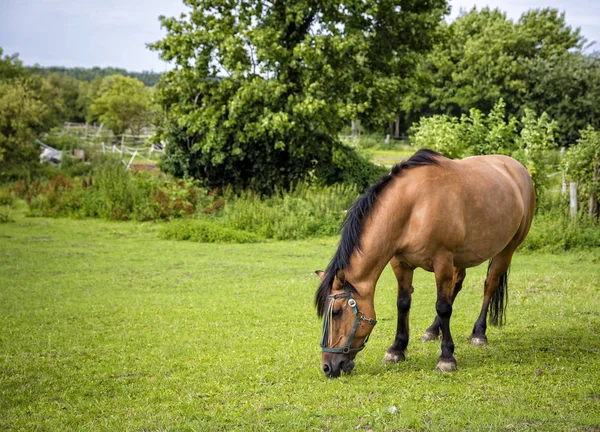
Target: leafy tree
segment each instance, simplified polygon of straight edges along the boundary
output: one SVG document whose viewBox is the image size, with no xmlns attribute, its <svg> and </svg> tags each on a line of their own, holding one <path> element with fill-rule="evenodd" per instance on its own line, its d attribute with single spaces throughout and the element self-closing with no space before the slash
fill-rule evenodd
<svg viewBox="0 0 600 432">
<path fill-rule="evenodd" d="M 389 96 L 399 92 L 408 73 L 413 70 L 417 53 L 427 49 L 432 43 L 431 36 L 447 6 L 444 0 L 424 2 L 367 0 L 362 2 L 301 0 L 244 1 L 198 0 L 186 2 L 192 9 L 180 19 L 160 17 L 168 36 L 150 47 L 160 52 L 162 59 L 174 62 L 175 70 L 165 73 L 159 86 L 158 99 L 167 115 L 163 138 L 168 143 L 164 168 L 172 173 L 203 178 L 213 186 L 232 184 L 243 187 L 253 186 L 262 191 L 271 192 L 278 186 L 285 187 L 311 173 L 327 183 L 347 179 L 353 169 L 365 180 L 364 170 L 367 165 L 351 150 L 341 144 L 337 134 L 350 120 L 364 113 L 384 121 L 395 111 L 396 100 Z"/>
<path fill-rule="evenodd" d="M 58 66 L 44 67 L 38 65 L 27 68 L 32 74 L 39 75 L 43 77 L 48 77 L 52 75 L 59 75 L 65 77 L 72 78 L 81 81 L 91 82 L 99 78 L 103 78 L 115 75 L 125 76 L 138 79 L 147 86 L 151 87 L 155 85 L 159 82 L 161 74 L 157 72 L 150 71 L 136 72 L 130 72 L 122 68 L 106 67 L 81 68 L 77 67 L 73 68 L 62 67 Z"/>
<path fill-rule="evenodd" d="M 0 179 L 5 180 L 26 175 L 28 171 L 34 169 L 38 162 L 39 154 L 35 141 L 42 124 L 42 120 L 46 114 L 47 108 L 36 96 L 23 80 L 12 80 L 0 82 Z"/>
<path fill-rule="evenodd" d="M 537 76 L 531 68 L 531 62 L 540 61 L 552 64 L 556 58 L 581 49 L 585 41 L 578 29 L 572 30 L 566 23 L 564 14 L 550 8 L 528 11 L 514 24 L 504 13 L 497 9 L 482 8 L 479 12 L 474 8 L 449 24 L 441 23 L 441 31 L 444 35 L 419 67 L 420 84 L 414 86 L 403 105 L 407 123 L 423 115 L 442 113 L 457 116 L 468 113 L 472 107 L 488 114 L 500 97 L 504 100 L 508 114 L 519 117 L 524 115 L 525 102 L 531 99 L 531 87 Z M 551 106 L 546 103 L 526 105 L 538 112 L 551 111 Z M 538 86 L 537 93 L 556 90 Z"/>
<path fill-rule="evenodd" d="M 584 196 L 589 196 L 588 215 L 591 217 L 598 217 L 598 197 L 600 193 L 600 132 L 589 125 L 587 128 L 581 131 L 579 140 L 577 145 L 573 146 L 566 152 L 562 162 L 563 169 L 568 178 L 579 183 L 579 190 L 584 192 Z"/>
<path fill-rule="evenodd" d="M 102 123 L 116 134 L 122 134 L 129 129 L 135 134 L 139 133 L 142 127 L 150 125 L 153 119 L 154 110 L 149 90 L 137 79 L 116 75 L 103 79 L 100 85 L 98 97 L 93 100 L 91 107 L 91 114 Z"/>
<path fill-rule="evenodd" d="M 600 59 L 595 55 L 585 55 L 579 52 L 568 52 L 548 58 L 533 58 L 527 64 L 527 73 L 525 80 L 527 90 L 525 98 L 525 105 L 539 112 L 543 110 L 558 122 L 560 133 L 560 142 L 564 145 L 573 145 L 579 137 L 580 130 L 585 129 L 587 125 L 600 128 L 600 80 Z"/>
<path fill-rule="evenodd" d="M 46 84 L 53 92 L 56 98 L 60 99 L 62 107 L 60 115 L 60 121 L 77 122 L 85 122 L 85 106 L 80 103 L 80 95 L 84 88 L 84 83 L 71 77 L 54 73 L 49 75 L 45 80 Z"/>
<path fill-rule="evenodd" d="M 17 54 L 9 55 L 2 56 L 4 52 L 0 46 L 0 81 L 5 81 L 25 77 L 27 74 L 20 61 Z"/>
</svg>

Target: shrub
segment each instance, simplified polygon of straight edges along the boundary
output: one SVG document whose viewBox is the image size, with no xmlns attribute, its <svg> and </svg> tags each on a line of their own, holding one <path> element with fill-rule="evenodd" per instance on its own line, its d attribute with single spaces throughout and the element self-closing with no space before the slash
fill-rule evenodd
<svg viewBox="0 0 600 432">
<path fill-rule="evenodd" d="M 163 226 L 160 231 L 160 237 L 164 239 L 177 240 L 186 240 L 205 243 L 255 243 L 261 241 L 260 237 L 254 234 L 230 228 L 224 227 L 217 223 L 204 220 L 195 220 L 187 219 L 185 220 L 175 220 L 168 223 Z"/>
<path fill-rule="evenodd" d="M 464 115 L 459 119 L 441 115 L 421 119 L 412 129 L 414 143 L 418 147 L 427 147 L 440 152 L 450 158 L 461 158 L 474 155 L 491 154 L 504 154 L 519 160 L 528 170 L 532 177 L 538 198 L 542 197 L 548 185 L 548 152 L 556 146 L 557 125 L 545 112 L 538 116 L 531 109 L 526 109 L 519 122 L 514 118 L 505 119 L 505 102 L 500 98 L 489 115 L 485 117 L 478 109 L 471 109 L 469 115 Z"/>
<path fill-rule="evenodd" d="M 570 218 L 556 210 L 552 212 L 536 214 L 530 232 L 524 242 L 520 247 L 522 250 L 533 251 L 539 251 L 556 253 L 574 249 L 588 249 L 600 247 L 600 224 L 595 221 L 588 218 L 581 217 L 577 218 Z"/>
<path fill-rule="evenodd" d="M 7 188 L 0 188 L 0 206 L 12 206 L 14 202 L 15 196 L 14 198 L 14 194 L 11 189 Z"/>
<path fill-rule="evenodd" d="M 10 216 L 9 212 L 4 210 L 0 209 L 0 223 L 7 223 L 15 221 L 10 217 Z"/>
<path fill-rule="evenodd" d="M 95 168 L 92 175 L 74 178 L 70 178 L 59 174 L 46 181 L 39 180 L 33 181 L 24 180 L 14 183 L 8 192 L 25 200 L 30 207 L 31 215 L 53 217 L 97 217 L 112 220 L 165 220 L 194 214 L 198 209 L 209 205 L 214 198 L 209 196 L 206 190 L 199 187 L 196 181 L 188 180 L 177 180 L 162 175 L 158 176 L 143 172 L 136 174 L 127 171 L 119 159 L 103 159 Z"/>
<path fill-rule="evenodd" d="M 333 235 L 337 233 L 344 216 L 344 212 L 356 197 L 358 193 L 354 186 L 339 184 L 331 186 L 319 186 L 300 183 L 288 191 L 279 190 L 269 198 L 262 199 L 258 194 L 247 192 L 226 202 L 218 218 L 219 222 L 225 226 L 255 233 L 262 237 L 284 240 Z"/>
</svg>

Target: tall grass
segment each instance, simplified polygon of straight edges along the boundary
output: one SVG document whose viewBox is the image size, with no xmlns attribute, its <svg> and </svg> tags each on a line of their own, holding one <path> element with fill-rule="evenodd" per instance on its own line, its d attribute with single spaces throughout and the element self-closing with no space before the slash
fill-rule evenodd
<svg viewBox="0 0 600 432">
<path fill-rule="evenodd" d="M 600 247 L 600 223 L 595 219 L 582 215 L 576 218 L 569 218 L 561 208 L 543 213 L 537 213 L 535 217 L 530 231 L 524 242 L 520 247 L 523 250 L 557 253 L 575 249 L 591 249 Z"/>
<path fill-rule="evenodd" d="M 127 171 L 120 160 L 108 158 L 97 165 L 90 176 L 72 178 L 61 175 L 57 175 L 46 181 L 38 180 L 32 182 L 24 180 L 18 182 L 11 186 L 11 193 L 27 202 L 32 216 L 60 217 L 92 217 L 113 220 L 165 220 L 194 214 L 198 208 L 203 208 L 212 200 L 205 189 L 199 187 L 197 182 L 180 180 L 161 175 L 157 176 L 149 173 L 133 174 Z"/>
<path fill-rule="evenodd" d="M 246 192 L 237 197 L 227 201 L 218 217 L 219 222 L 225 226 L 235 229 L 251 232 L 265 238 L 281 240 L 296 239 L 333 235 L 337 233 L 344 216 L 344 212 L 351 204 L 358 194 L 356 187 L 348 185 L 319 186 L 299 183 L 288 191 L 279 190 L 272 196 L 268 198 L 263 198 L 252 192 Z"/>
</svg>

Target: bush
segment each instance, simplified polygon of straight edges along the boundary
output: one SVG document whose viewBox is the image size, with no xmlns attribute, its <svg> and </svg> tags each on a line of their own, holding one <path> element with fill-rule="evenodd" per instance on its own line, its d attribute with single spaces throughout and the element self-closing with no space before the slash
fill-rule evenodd
<svg viewBox="0 0 600 432">
<path fill-rule="evenodd" d="M 542 197 L 548 185 L 547 173 L 549 173 L 547 165 L 549 150 L 556 148 L 557 125 L 545 112 L 538 116 L 531 110 L 526 109 L 519 122 L 514 118 L 505 119 L 505 102 L 500 98 L 488 116 L 485 116 L 477 109 L 471 109 L 468 116 L 463 114 L 461 118 L 451 118 L 446 115 L 436 115 L 432 117 L 420 119 L 419 123 L 412 128 L 413 138 L 416 147 L 426 147 L 437 151 L 450 158 L 463 158 L 469 156 L 487 154 L 504 154 L 519 160 L 527 169 L 532 177 L 538 198 Z"/>
<path fill-rule="evenodd" d="M 358 194 L 357 189 L 353 186 L 340 184 L 331 186 L 319 186 L 300 183 L 288 191 L 279 190 L 269 198 L 262 199 L 258 194 L 247 192 L 226 202 L 218 217 L 219 222 L 225 226 L 240 230 L 252 232 L 262 237 L 283 240 L 297 239 L 333 235 L 337 233 L 344 217 L 344 212 L 351 204 Z"/>
<path fill-rule="evenodd" d="M 529 251 L 538 251 L 556 253 L 576 249 L 588 249 L 600 247 L 600 224 L 595 221 L 585 217 L 571 218 L 557 211 L 546 213 L 538 213 L 535 217 L 529 234 L 520 248 Z"/>
<path fill-rule="evenodd" d="M 9 212 L 4 210 L 0 209 L 0 223 L 7 223 L 15 221 L 10 217 L 10 216 Z"/>
<path fill-rule="evenodd" d="M 0 206 L 12 206 L 15 198 L 13 192 L 8 188 L 1 188 L 0 191 Z"/>
<path fill-rule="evenodd" d="M 31 215 L 51 217 L 97 217 L 112 220 L 135 220 L 139 221 L 158 220 L 167 220 L 194 214 L 199 207 L 203 208 L 211 203 L 213 198 L 208 196 L 207 191 L 201 188 L 193 181 L 176 180 L 166 176 L 156 176 L 149 173 L 133 174 L 127 171 L 120 160 L 108 158 L 102 161 L 94 170 L 91 176 L 72 178 L 57 174 L 49 180 L 23 181 L 15 182 L 10 191 L 28 203 Z"/>
<path fill-rule="evenodd" d="M 255 243 L 261 241 L 260 237 L 254 234 L 230 228 L 224 227 L 217 223 L 204 220 L 193 220 L 188 219 L 184 220 L 177 220 L 169 222 L 162 227 L 159 234 L 161 238 L 172 240 L 186 240 L 204 243 Z"/>
</svg>

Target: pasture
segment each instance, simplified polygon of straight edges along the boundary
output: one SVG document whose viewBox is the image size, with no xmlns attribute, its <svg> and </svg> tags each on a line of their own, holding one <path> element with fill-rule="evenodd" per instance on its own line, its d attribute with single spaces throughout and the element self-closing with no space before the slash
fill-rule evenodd
<svg viewBox="0 0 600 432">
<path fill-rule="evenodd" d="M 13 222 L 0 225 L 0 430 L 436 430 L 600 430 L 600 250 L 560 255 L 516 253 L 511 270 L 506 327 L 488 329 L 489 347 L 472 348 L 467 340 L 480 307 L 486 265 L 468 271 L 465 284 L 455 303 L 452 325 L 459 371 L 447 375 L 433 372 L 440 349 L 439 341 L 423 344 L 418 340 L 435 315 L 434 276 L 419 269 L 415 273 L 410 342 L 406 363 L 387 365 L 381 360 L 396 331 L 395 278 L 388 267 L 379 282 L 375 301 L 378 323 L 365 350 L 358 355 L 353 374 L 326 380 L 320 368 L 320 323 L 312 303 L 318 280 L 312 271 L 327 266 L 338 238 L 243 245 L 161 241 L 157 234 L 158 225 L 84 220 L 29 218 L 16 214 Z"/>
</svg>

